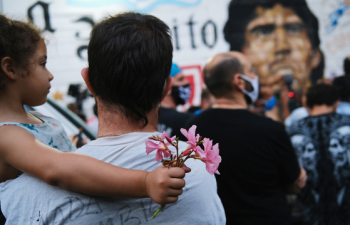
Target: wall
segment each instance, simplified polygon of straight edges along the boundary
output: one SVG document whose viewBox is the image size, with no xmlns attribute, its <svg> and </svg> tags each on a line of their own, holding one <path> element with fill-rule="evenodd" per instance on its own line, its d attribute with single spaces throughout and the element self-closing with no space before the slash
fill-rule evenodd
<svg viewBox="0 0 350 225">
<path fill-rule="evenodd" d="M 88 42 L 89 33 L 93 25 L 110 14 L 131 10 L 152 14 L 166 22 L 171 29 L 174 47 L 174 61 L 182 67 L 187 77 L 192 83 L 193 95 L 190 103 L 197 106 L 200 102 L 200 94 L 203 87 L 202 69 L 208 59 L 218 53 L 228 51 L 231 45 L 225 41 L 223 29 L 228 19 L 228 8 L 230 0 L 129 0 L 45 0 L 41 1 L 33 0 L 3 0 L 3 12 L 12 18 L 19 19 L 26 19 L 30 14 L 34 24 L 41 28 L 47 41 L 48 53 L 48 68 L 54 74 L 55 78 L 52 82 L 53 87 L 50 95 L 63 102 L 73 100 L 66 96 L 68 84 L 73 83 L 81 83 L 80 70 L 87 66 L 86 55 L 86 46 Z M 349 0 L 307 0 L 308 6 L 318 19 L 319 25 L 318 33 L 321 41 L 320 48 L 325 57 L 324 77 L 332 77 L 342 74 L 342 61 L 350 52 L 350 40 L 349 36 L 350 32 Z M 309 77 L 309 74 L 303 74 L 299 76 Z M 250 7 L 256 7 L 253 2 Z M 267 48 L 266 44 L 262 49 Z"/>
</svg>

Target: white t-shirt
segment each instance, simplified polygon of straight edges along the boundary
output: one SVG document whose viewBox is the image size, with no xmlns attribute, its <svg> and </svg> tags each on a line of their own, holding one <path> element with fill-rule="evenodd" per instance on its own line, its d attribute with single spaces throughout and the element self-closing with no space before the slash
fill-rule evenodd
<svg viewBox="0 0 350 225">
<path fill-rule="evenodd" d="M 309 114 L 308 110 L 304 107 L 300 107 L 298 108 L 297 108 L 286 118 L 284 122 L 286 127 L 289 127 L 298 121 L 309 116 Z"/>
<path fill-rule="evenodd" d="M 166 205 L 164 209 L 159 213 L 155 219 L 150 219 L 159 206 L 149 198 L 140 199 L 101 197 L 92 197 L 50 186 L 35 178 L 25 174 L 16 179 L 7 181 L 0 184 L 0 190 L 1 208 L 7 220 L 7 224 L 19 224 L 23 225 L 32 224 L 48 224 L 53 225 L 60 224 L 99 225 L 132 224 L 207 224 L 220 225 L 226 223 L 225 214 L 221 201 L 218 196 L 215 177 L 207 172 L 203 162 L 189 159 L 185 164 L 193 170 L 185 176 L 186 184 L 184 192 L 176 203 Z M 151 171 L 162 164 L 155 161 L 155 151 L 147 155 L 145 149 L 145 141 L 154 134 L 160 134 L 156 132 L 153 133 L 132 133 L 116 137 L 109 137 L 97 139 L 77 150 L 78 153 L 86 154 L 111 164 L 126 168 Z M 186 143 L 181 142 L 180 149 L 186 148 Z"/>
</svg>

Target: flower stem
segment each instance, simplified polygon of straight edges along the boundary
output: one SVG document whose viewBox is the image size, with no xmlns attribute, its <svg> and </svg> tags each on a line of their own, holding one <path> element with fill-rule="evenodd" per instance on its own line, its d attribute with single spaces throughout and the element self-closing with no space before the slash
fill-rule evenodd
<svg viewBox="0 0 350 225">
<path fill-rule="evenodd" d="M 157 210 L 152 217 L 153 220 L 157 215 L 165 206 L 166 205 L 161 205 Z"/>
<path fill-rule="evenodd" d="M 185 159 L 179 166 L 179 167 L 183 167 L 182 166 L 185 162 L 191 155 L 193 151 L 193 149 L 190 153 L 189 155 L 188 153 L 188 155 Z"/>
<path fill-rule="evenodd" d="M 176 145 L 176 150 L 177 154 L 176 163 L 177 167 L 179 165 L 179 161 L 178 148 L 178 139 L 175 141 L 177 142 Z"/>
</svg>

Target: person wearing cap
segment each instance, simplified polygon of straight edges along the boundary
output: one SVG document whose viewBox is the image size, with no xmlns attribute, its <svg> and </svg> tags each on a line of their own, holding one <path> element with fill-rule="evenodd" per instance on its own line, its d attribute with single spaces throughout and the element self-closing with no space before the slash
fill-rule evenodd
<svg viewBox="0 0 350 225">
<path fill-rule="evenodd" d="M 229 52 L 214 56 L 207 64 L 204 69 L 204 78 L 206 86 L 216 99 L 216 103 L 209 109 L 196 116 L 188 122 L 187 127 L 197 124 L 197 134 L 214 140 L 213 145 L 219 143 L 220 153 L 222 160 L 218 169 L 221 174 L 216 176 L 219 196 L 223 203 L 228 224 L 246 224 L 253 225 L 290 224 L 291 212 L 286 199 L 286 193 L 296 193 L 305 185 L 306 179 L 305 170 L 300 168 L 296 155 L 283 125 L 270 119 L 251 113 L 248 109 L 248 104 L 257 100 L 259 93 L 259 87 L 258 78 L 251 63 L 246 56 L 238 52 Z"/>
<path fill-rule="evenodd" d="M 174 81 L 170 91 L 169 92 L 161 103 L 160 105 L 159 112 L 158 131 L 162 132 L 165 131 L 171 137 L 175 135 L 181 139 L 179 140 L 186 140 L 180 131 L 180 129 L 185 127 L 186 123 L 192 116 L 192 114 L 186 113 L 182 113 L 176 110 L 176 106 L 185 104 L 189 100 L 191 93 L 190 85 L 179 67 L 173 62 L 169 76 L 174 78 Z"/>
</svg>

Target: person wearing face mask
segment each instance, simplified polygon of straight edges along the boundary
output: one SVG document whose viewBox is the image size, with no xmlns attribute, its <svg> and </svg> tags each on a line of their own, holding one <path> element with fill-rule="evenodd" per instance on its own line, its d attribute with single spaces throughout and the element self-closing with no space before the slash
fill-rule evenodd
<svg viewBox="0 0 350 225">
<path fill-rule="evenodd" d="M 176 108 L 178 105 L 182 105 L 186 104 L 190 97 L 191 93 L 190 85 L 179 67 L 173 62 L 169 76 L 175 78 L 171 89 L 164 99 L 161 103 L 159 109 L 158 131 L 161 132 L 165 131 L 170 137 L 175 135 L 181 139 L 185 141 L 187 140 L 180 131 L 180 129 L 185 127 L 186 122 L 193 116 L 189 113 L 182 113 L 177 111 Z"/>
<path fill-rule="evenodd" d="M 197 131 L 200 135 L 214 140 L 214 144 L 219 143 L 222 160 L 219 169 L 220 175 L 216 176 L 218 188 L 218 193 L 223 203 L 228 224 L 289 224 L 291 220 L 291 212 L 286 199 L 286 193 L 297 193 L 305 185 L 306 177 L 305 170 L 300 168 L 297 158 L 287 134 L 284 129 L 283 125 L 270 119 L 251 113 L 248 109 L 248 104 L 255 102 L 259 94 L 259 87 L 258 78 L 250 61 L 240 52 L 229 52 L 216 55 L 208 62 L 204 69 L 204 78 L 206 86 L 216 99 L 216 103 L 212 107 L 193 118 L 188 122 L 187 127 L 197 124 Z"/>
</svg>

